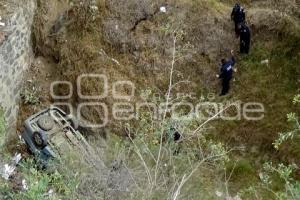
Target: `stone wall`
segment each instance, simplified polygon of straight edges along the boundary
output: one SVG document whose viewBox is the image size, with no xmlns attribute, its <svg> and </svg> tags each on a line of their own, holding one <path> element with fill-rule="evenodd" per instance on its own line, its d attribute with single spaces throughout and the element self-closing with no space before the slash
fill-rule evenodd
<svg viewBox="0 0 300 200">
<path fill-rule="evenodd" d="M 15 4 L 12 4 L 13 8 L 11 13 L 6 16 L 2 16 L 2 21 L 5 21 L 5 26 L 0 29 L 0 33 L 5 36 L 0 41 L 0 105 L 4 110 L 6 119 L 8 126 L 8 133 L 16 132 L 16 121 L 17 117 L 19 96 L 24 72 L 30 65 L 32 55 L 31 42 L 31 32 L 35 7 L 35 0 L 17 0 Z"/>
</svg>

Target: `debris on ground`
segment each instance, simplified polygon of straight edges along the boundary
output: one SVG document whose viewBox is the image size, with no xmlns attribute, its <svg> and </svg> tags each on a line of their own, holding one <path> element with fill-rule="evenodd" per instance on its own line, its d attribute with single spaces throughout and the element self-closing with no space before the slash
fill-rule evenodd
<svg viewBox="0 0 300 200">
<path fill-rule="evenodd" d="M 48 197 L 49 198 L 53 196 L 54 192 L 54 191 L 55 190 L 51 189 L 46 193 L 45 192 L 44 197 Z"/>
<path fill-rule="evenodd" d="M 215 193 L 217 197 L 222 197 L 223 195 L 223 193 L 219 191 L 216 191 Z"/>
<path fill-rule="evenodd" d="M 242 200 L 240 196 L 238 195 L 234 196 L 236 197 L 232 197 L 230 196 L 226 197 L 226 200 Z"/>
<path fill-rule="evenodd" d="M 25 179 L 23 179 L 22 182 L 22 188 L 25 192 L 26 191 L 29 189 L 27 183 Z"/>
<path fill-rule="evenodd" d="M 21 154 L 20 153 L 16 153 L 14 157 L 12 159 L 10 163 L 11 164 L 4 164 L 3 168 L 2 166 L 1 168 L 1 172 L 0 170 L 1 177 L 5 179 L 5 180 L 9 180 L 9 179 L 14 172 L 18 163 L 19 163 L 22 158 Z"/>
<path fill-rule="evenodd" d="M 5 24 L 6 23 L 2 22 L 2 17 L 0 15 L 0 26 L 5 26 Z"/>
<path fill-rule="evenodd" d="M 160 12 L 166 13 L 166 8 L 167 7 L 164 6 L 160 7 Z"/>
<path fill-rule="evenodd" d="M 268 65 L 269 65 L 269 59 L 268 59 L 261 61 L 261 64 Z"/>
</svg>

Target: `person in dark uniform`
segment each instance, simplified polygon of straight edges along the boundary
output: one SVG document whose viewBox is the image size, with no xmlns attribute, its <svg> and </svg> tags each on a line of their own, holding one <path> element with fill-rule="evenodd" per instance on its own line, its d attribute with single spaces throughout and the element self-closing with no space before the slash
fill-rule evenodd
<svg viewBox="0 0 300 200">
<path fill-rule="evenodd" d="M 240 6 L 241 5 L 237 3 L 233 8 L 231 15 L 231 19 L 234 21 L 235 25 L 235 32 L 237 37 L 238 37 L 240 33 L 238 28 L 239 24 L 244 23 L 245 23 L 246 16 L 245 13 L 244 8 Z"/>
<path fill-rule="evenodd" d="M 221 62 L 222 63 L 220 75 L 217 75 L 218 78 L 222 79 L 222 91 L 220 95 L 220 96 L 224 96 L 225 95 L 229 92 L 230 86 L 230 82 L 232 78 L 233 70 L 233 68 L 236 62 L 236 59 L 235 61 L 233 50 L 231 50 L 231 54 L 232 56 L 230 60 L 222 59 Z"/>
<path fill-rule="evenodd" d="M 249 28 L 246 24 L 243 23 L 239 25 L 240 35 L 240 53 L 243 54 L 248 54 L 250 49 L 251 37 L 251 32 Z"/>
</svg>

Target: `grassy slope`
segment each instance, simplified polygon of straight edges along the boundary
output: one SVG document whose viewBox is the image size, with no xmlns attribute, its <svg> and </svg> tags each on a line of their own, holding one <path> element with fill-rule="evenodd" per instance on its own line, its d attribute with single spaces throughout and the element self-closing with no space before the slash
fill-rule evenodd
<svg viewBox="0 0 300 200">
<path fill-rule="evenodd" d="M 269 159 L 282 159 L 286 161 L 297 157 L 296 151 L 293 155 L 286 157 L 286 152 L 281 154 L 275 151 L 272 146 L 273 140 L 277 137 L 277 133 L 285 130 L 289 128 L 286 122 L 286 114 L 293 110 L 291 101 L 292 97 L 296 94 L 299 83 L 296 77 L 299 72 L 296 65 L 299 65 L 299 55 L 296 51 L 297 45 L 291 46 L 292 41 L 278 42 L 285 37 L 280 38 L 272 38 L 267 41 L 259 37 L 255 37 L 250 56 L 239 57 L 238 63 L 239 71 L 236 75 L 237 81 L 233 83 L 233 88 L 231 96 L 244 102 L 260 102 L 264 104 L 266 109 L 266 115 L 263 120 L 256 122 L 243 121 L 233 122 L 216 122 L 215 127 L 217 140 L 221 140 L 230 146 L 238 146 L 242 144 L 246 146 L 246 152 L 240 152 L 236 155 L 243 158 L 241 162 L 241 170 L 237 173 L 239 177 L 232 177 L 239 188 L 253 184 L 252 180 L 257 180 L 257 171 L 262 163 Z M 102 43 L 98 35 L 92 32 L 79 37 L 75 34 L 71 35 L 69 39 L 75 48 L 66 48 L 71 50 L 70 55 L 80 50 L 79 55 L 85 60 L 85 55 L 90 55 L 93 62 L 89 62 L 86 68 L 81 68 L 88 63 L 74 63 L 75 69 L 71 69 L 74 76 L 84 72 L 95 72 L 100 73 L 104 72 L 110 74 L 111 80 L 125 79 L 129 79 L 136 83 L 141 88 L 146 85 L 153 85 L 155 82 L 161 89 L 168 81 L 163 78 L 156 78 L 160 81 L 153 81 L 150 77 L 154 74 L 160 77 L 168 77 L 164 71 L 159 73 L 155 72 L 146 74 L 135 67 L 132 61 L 132 55 L 120 54 L 116 53 L 113 47 L 108 47 Z M 177 66 L 183 76 L 188 77 L 193 81 L 197 83 L 201 82 L 203 70 L 199 70 L 199 63 L 204 63 L 204 66 L 212 67 L 214 62 L 207 65 L 206 58 L 199 56 L 195 56 L 196 62 L 190 62 Z M 104 63 L 100 60 L 95 60 L 96 50 L 103 48 L 120 61 L 123 65 L 118 67 L 113 63 Z M 209 1 L 210 9 L 216 9 L 223 8 L 224 4 L 217 3 L 214 1 Z M 200 93 L 207 89 L 206 85 L 200 87 L 193 84 L 191 89 Z M 263 65 L 259 62 L 266 59 L 270 60 L 270 66 Z M 149 51 L 149 60 L 155 56 L 155 52 Z M 216 84 L 209 80 L 207 84 L 214 84 L 213 89 L 217 91 Z M 79 39 L 81 41 L 78 45 L 74 42 Z M 194 5 L 200 7 L 204 5 L 195 3 Z M 209 69 L 207 73 L 212 73 L 213 70 Z M 197 69 L 200 73 L 192 73 Z M 160 22 L 155 26 L 161 26 Z M 86 47 L 81 51 L 82 46 Z M 204 9 L 199 8 L 200 11 Z"/>
<path fill-rule="evenodd" d="M 274 159 L 292 160 L 298 158 L 298 152 L 297 148 L 286 148 L 278 153 L 272 147 L 272 142 L 276 137 L 278 132 L 283 131 L 289 128 L 286 122 L 286 114 L 297 108 L 292 107 L 291 99 L 298 91 L 299 83 L 297 79 L 299 75 L 299 41 L 296 37 L 284 42 L 278 42 L 288 37 L 283 35 L 281 38 L 273 38 L 266 41 L 260 37 L 255 38 L 254 44 L 250 56 L 239 57 L 239 71 L 236 75 L 237 81 L 233 83 L 232 96 L 244 102 L 255 101 L 264 103 L 266 107 L 266 116 L 264 120 L 257 122 L 239 121 L 241 122 L 215 122 L 215 134 L 218 140 L 221 140 L 231 146 L 238 146 L 244 143 L 247 148 L 247 152 L 238 152 L 236 156 L 244 158 L 238 164 L 238 169 L 233 175 L 233 189 L 237 190 L 250 185 L 257 180 L 257 173 L 261 163 L 270 159 Z M 120 54 L 112 47 L 108 47 L 103 43 L 100 32 L 92 32 L 79 36 L 75 33 L 71 34 L 68 39 L 69 42 L 63 46 L 62 53 L 62 62 L 57 73 L 65 76 L 75 78 L 79 73 L 93 72 L 100 73 L 107 72 L 112 78 L 112 80 L 129 79 L 137 83 L 139 87 L 151 86 L 158 83 L 162 89 L 167 84 L 168 71 L 163 71 L 157 74 L 141 70 L 134 66 L 131 54 Z M 200 92 L 208 88 L 196 85 L 202 83 L 201 79 L 205 79 L 208 72 L 211 73 L 215 70 L 209 69 L 206 75 L 198 66 L 201 62 L 206 67 L 207 57 L 195 56 L 195 62 L 188 63 L 178 67 L 184 77 L 190 77 L 196 84 L 191 85 L 191 90 L 195 90 Z M 123 65 L 117 67 L 114 63 L 99 59 L 99 49 L 103 48 L 110 56 L 118 59 Z M 208 3 L 217 10 L 225 6 L 212 0 Z M 270 66 L 261 65 L 260 61 L 265 59 L 270 59 Z M 63 59 L 67 60 L 73 57 L 79 58 L 71 63 L 63 63 Z M 155 75 L 159 75 L 158 82 L 151 78 Z M 215 61 L 211 61 L 207 68 L 214 66 Z M 209 80 L 206 84 L 215 84 L 216 81 Z M 150 51 L 149 59 L 155 57 Z M 158 27 L 162 25 L 156 22 Z M 215 90 L 220 89 L 213 86 Z M 232 165 L 227 167 L 231 169 Z M 202 6 L 196 3 L 195 5 Z M 88 90 L 93 90 L 87 87 Z"/>
<path fill-rule="evenodd" d="M 300 63 L 299 44 L 299 32 L 295 35 L 284 36 L 270 41 L 256 40 L 249 55 L 240 58 L 238 63 L 239 71 L 236 75 L 237 82 L 233 82 L 233 94 L 235 98 L 240 100 L 245 103 L 248 102 L 259 102 L 264 104 L 265 108 L 265 118 L 260 121 L 253 122 L 244 120 L 235 122 L 216 122 L 217 137 L 230 146 L 246 145 L 246 151 L 237 153 L 236 157 L 240 160 L 237 165 L 241 170 L 233 175 L 233 188 L 240 188 L 246 186 L 254 185 L 254 181 L 258 177 L 257 175 L 262 163 L 272 160 L 275 162 L 294 163 L 299 164 L 299 145 L 295 144 L 291 145 L 286 145 L 278 151 L 274 149 L 272 144 L 277 137 L 277 133 L 286 131 L 291 128 L 287 122 L 286 118 L 286 114 L 295 111 L 299 113 L 299 109 L 292 104 L 292 99 L 299 91 L 300 84 L 299 79 L 300 71 L 299 67 Z M 269 66 L 261 64 L 261 60 L 270 59 Z M 252 170 L 244 170 L 245 166 Z"/>
</svg>

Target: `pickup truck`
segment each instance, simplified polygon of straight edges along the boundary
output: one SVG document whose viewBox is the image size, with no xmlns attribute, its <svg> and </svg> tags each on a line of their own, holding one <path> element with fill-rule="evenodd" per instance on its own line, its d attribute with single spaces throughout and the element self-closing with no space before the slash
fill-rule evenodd
<svg viewBox="0 0 300 200">
<path fill-rule="evenodd" d="M 88 143 L 81 133 L 78 130 L 78 122 L 75 118 L 56 107 L 51 107 L 35 114 L 28 118 L 24 123 L 24 131 L 22 132 L 22 136 L 31 153 L 35 156 L 35 158 L 38 162 L 43 168 L 47 168 L 50 160 L 60 160 L 64 157 L 66 157 L 71 154 L 76 156 L 71 157 L 74 159 L 82 159 L 89 167 L 102 170 L 105 166 L 101 159 L 96 154 L 94 150 Z"/>
</svg>

